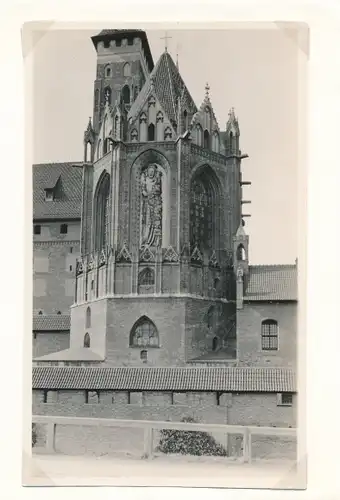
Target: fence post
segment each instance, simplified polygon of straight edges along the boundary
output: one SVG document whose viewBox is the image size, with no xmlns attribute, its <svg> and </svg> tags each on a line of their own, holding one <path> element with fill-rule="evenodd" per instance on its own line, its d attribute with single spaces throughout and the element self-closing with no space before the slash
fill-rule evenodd
<svg viewBox="0 0 340 500">
<path fill-rule="evenodd" d="M 249 463 L 251 459 L 251 451 L 249 446 L 250 444 L 250 432 L 248 427 L 245 427 L 243 437 L 243 459 L 244 463 Z"/>
<path fill-rule="evenodd" d="M 54 453 L 55 451 L 55 436 L 56 424 L 53 422 L 49 422 L 47 425 L 47 430 L 46 447 L 48 452 L 50 453 Z"/>
<path fill-rule="evenodd" d="M 151 458 L 153 453 L 153 428 L 151 427 L 146 427 L 144 430 L 144 457 L 147 458 Z"/>
</svg>

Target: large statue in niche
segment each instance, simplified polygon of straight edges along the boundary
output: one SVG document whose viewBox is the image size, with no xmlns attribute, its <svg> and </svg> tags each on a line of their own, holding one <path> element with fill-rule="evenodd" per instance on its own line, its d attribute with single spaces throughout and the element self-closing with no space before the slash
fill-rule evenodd
<svg viewBox="0 0 340 500">
<path fill-rule="evenodd" d="M 141 247 L 149 246 L 156 247 L 160 247 L 162 244 L 162 174 L 156 164 L 150 164 L 141 174 Z"/>
</svg>

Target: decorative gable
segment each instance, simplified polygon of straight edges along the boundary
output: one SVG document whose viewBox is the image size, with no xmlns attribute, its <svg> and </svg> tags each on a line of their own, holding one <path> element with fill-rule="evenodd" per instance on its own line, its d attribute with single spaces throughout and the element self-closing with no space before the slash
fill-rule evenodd
<svg viewBox="0 0 340 500">
<path fill-rule="evenodd" d="M 219 137 L 220 129 L 210 100 L 209 91 L 209 87 L 207 83 L 205 97 L 199 109 L 194 115 L 190 125 L 190 129 L 193 142 L 199 146 L 212 150 L 219 153 L 220 151 L 220 135 Z"/>
</svg>

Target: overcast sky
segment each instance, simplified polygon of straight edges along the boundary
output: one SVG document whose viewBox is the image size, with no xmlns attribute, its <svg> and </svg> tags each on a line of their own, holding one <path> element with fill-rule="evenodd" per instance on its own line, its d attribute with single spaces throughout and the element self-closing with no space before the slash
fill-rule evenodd
<svg viewBox="0 0 340 500">
<path fill-rule="evenodd" d="M 252 200 L 250 205 L 244 205 L 244 213 L 251 213 L 252 217 L 246 219 L 246 230 L 250 237 L 250 260 L 252 264 L 270 264 L 293 263 L 297 255 L 297 163 L 298 159 L 297 112 L 297 67 L 297 45 L 280 29 L 230 29 L 193 31 L 169 30 L 168 50 L 175 60 L 178 51 L 180 72 L 198 107 L 204 98 L 205 84 L 209 83 L 211 101 L 221 130 L 225 129 L 229 109 L 233 106 L 239 119 L 240 133 L 240 149 L 250 157 L 242 162 L 243 179 L 252 181 L 251 187 L 244 187 L 244 199 Z M 96 53 L 90 37 L 99 31 L 75 30 L 51 31 L 39 37 L 34 49 L 34 115 L 33 119 L 34 139 L 34 163 L 40 163 L 83 160 L 83 133 L 93 108 L 93 86 L 96 68 Z M 155 64 L 164 49 L 164 31 L 151 30 L 147 33 Z"/>
</svg>

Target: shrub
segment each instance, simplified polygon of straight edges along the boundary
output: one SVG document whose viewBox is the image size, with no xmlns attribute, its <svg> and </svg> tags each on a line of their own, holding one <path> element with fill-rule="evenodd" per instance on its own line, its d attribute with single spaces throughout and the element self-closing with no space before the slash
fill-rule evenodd
<svg viewBox="0 0 340 500">
<path fill-rule="evenodd" d="M 32 425 L 32 446 L 33 448 L 36 444 L 37 440 L 37 434 L 36 425 L 34 422 Z"/>
<path fill-rule="evenodd" d="M 205 432 L 195 431 L 186 431 L 167 429 L 162 429 L 160 435 L 160 440 L 158 448 L 158 451 L 167 454 L 177 454 L 201 456 L 203 455 L 210 456 L 226 456 L 227 454 L 226 450 L 209 434 Z M 182 422 L 188 422 L 195 423 L 194 419 L 188 417 L 182 419 Z"/>
</svg>

